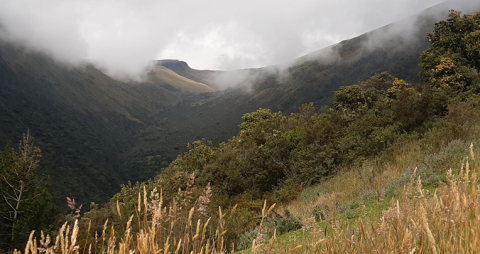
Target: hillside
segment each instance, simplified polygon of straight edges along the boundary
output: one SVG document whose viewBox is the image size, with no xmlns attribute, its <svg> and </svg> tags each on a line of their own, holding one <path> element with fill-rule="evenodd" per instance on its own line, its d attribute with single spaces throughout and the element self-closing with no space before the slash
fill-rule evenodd
<svg viewBox="0 0 480 254">
<path fill-rule="evenodd" d="M 171 86 L 173 89 L 177 89 L 183 92 L 200 93 L 206 93 L 216 91 L 211 87 L 206 85 L 187 78 L 179 75 L 173 71 L 169 69 L 162 66 L 155 66 L 147 70 L 147 80 L 143 83 L 155 84 L 167 86 Z"/>
<path fill-rule="evenodd" d="M 109 77 L 90 64 L 74 67 L 56 62 L 45 54 L 26 50 L 21 47 L 2 41 L 0 47 L 0 144 L 6 145 L 9 141 L 15 144 L 23 132 L 29 130 L 43 150 L 42 171 L 49 175 L 56 199 L 62 201 L 68 196 L 87 201 L 102 202 L 118 190 L 120 184 L 128 180 L 122 176 L 119 170 L 121 163 L 119 155 L 129 150 L 133 143 L 135 134 L 150 124 L 151 116 L 160 112 L 165 108 L 178 104 L 191 95 L 181 90 L 202 91 L 212 91 L 208 87 L 164 71 L 164 79 L 159 81 L 155 79 L 142 84 L 120 82 Z M 181 86 L 183 81 L 185 85 L 180 88 L 171 88 Z"/>
</svg>

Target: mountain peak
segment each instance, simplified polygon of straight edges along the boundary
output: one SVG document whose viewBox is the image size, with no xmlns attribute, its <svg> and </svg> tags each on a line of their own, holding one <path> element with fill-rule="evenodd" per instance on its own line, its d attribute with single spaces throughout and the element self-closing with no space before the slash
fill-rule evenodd
<svg viewBox="0 0 480 254">
<path fill-rule="evenodd" d="M 179 71 L 183 71 L 192 70 L 186 62 L 174 59 L 165 59 L 163 60 L 159 60 L 156 62 L 156 66 L 163 66 L 176 72 Z"/>
</svg>

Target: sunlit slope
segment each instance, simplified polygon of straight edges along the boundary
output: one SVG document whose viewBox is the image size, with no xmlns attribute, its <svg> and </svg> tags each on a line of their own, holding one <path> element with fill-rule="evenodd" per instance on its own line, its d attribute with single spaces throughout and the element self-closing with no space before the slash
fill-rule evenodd
<svg viewBox="0 0 480 254">
<path fill-rule="evenodd" d="M 173 71 L 165 67 L 161 66 L 154 66 L 147 71 L 148 77 L 146 83 L 149 84 L 157 84 L 168 87 L 174 88 L 184 92 L 201 93 L 212 92 L 216 90 L 212 88 L 207 85 L 187 78 L 179 75 Z"/>
</svg>

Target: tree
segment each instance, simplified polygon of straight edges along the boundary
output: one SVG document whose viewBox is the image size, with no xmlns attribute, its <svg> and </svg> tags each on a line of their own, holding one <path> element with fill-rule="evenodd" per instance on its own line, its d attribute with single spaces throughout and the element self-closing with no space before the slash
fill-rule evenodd
<svg viewBox="0 0 480 254">
<path fill-rule="evenodd" d="M 464 92 L 478 87 L 480 82 L 479 69 L 480 71 L 480 12 L 474 15 L 467 15 L 461 16 L 461 12 L 451 10 L 448 19 L 435 24 L 433 32 L 428 34 L 428 38 L 432 46 L 421 54 L 420 59 L 420 66 L 424 69 L 420 74 L 424 81 L 430 85 L 433 89 L 441 91 L 446 91 L 450 94 L 456 95 L 460 92 Z"/>
<path fill-rule="evenodd" d="M 0 237 L 0 243 L 2 248 L 6 247 L 9 248 L 13 247 L 15 243 L 20 242 L 33 230 L 41 226 L 45 226 L 46 219 L 45 212 L 51 199 L 49 194 L 46 190 L 46 176 L 39 175 L 35 172 L 39 164 L 39 160 L 41 157 L 41 150 L 33 144 L 33 137 L 27 132 L 23 137 L 19 145 L 18 152 L 8 146 L 4 151 L 0 151 L 0 213 L 2 216 L 0 227 L 4 233 Z"/>
</svg>

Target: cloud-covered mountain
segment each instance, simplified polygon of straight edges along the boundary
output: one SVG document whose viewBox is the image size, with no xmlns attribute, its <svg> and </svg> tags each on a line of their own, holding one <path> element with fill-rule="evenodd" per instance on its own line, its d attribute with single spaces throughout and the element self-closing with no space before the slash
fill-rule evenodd
<svg viewBox="0 0 480 254">
<path fill-rule="evenodd" d="M 433 29 L 434 23 L 446 18 L 452 2 L 448 2 L 401 21 L 322 49 L 294 60 L 269 67 L 231 71 L 194 70 L 187 63 L 173 60 L 158 61 L 144 70 L 143 79 L 122 81 L 111 78 L 94 65 L 85 63 L 73 66 L 54 59 L 48 55 L 11 42 L 0 41 L 0 144 L 15 143 L 20 139 L 22 132 L 30 131 L 43 151 L 42 170 L 49 174 L 57 200 L 63 201 L 65 196 L 76 198 L 79 202 L 104 201 L 119 189 L 119 184 L 128 181 L 145 180 L 154 176 L 181 152 L 186 150 L 186 143 L 203 138 L 210 139 L 217 143 L 224 141 L 236 133 L 243 114 L 254 111 L 261 107 L 283 112 L 287 114 L 294 112 L 304 103 L 314 102 L 316 109 L 329 104 L 333 98 L 333 92 L 341 86 L 347 86 L 366 79 L 372 75 L 385 71 L 414 84 L 418 83 L 418 55 L 429 46 L 425 35 Z M 476 10 L 470 6 L 469 11 Z"/>
</svg>

